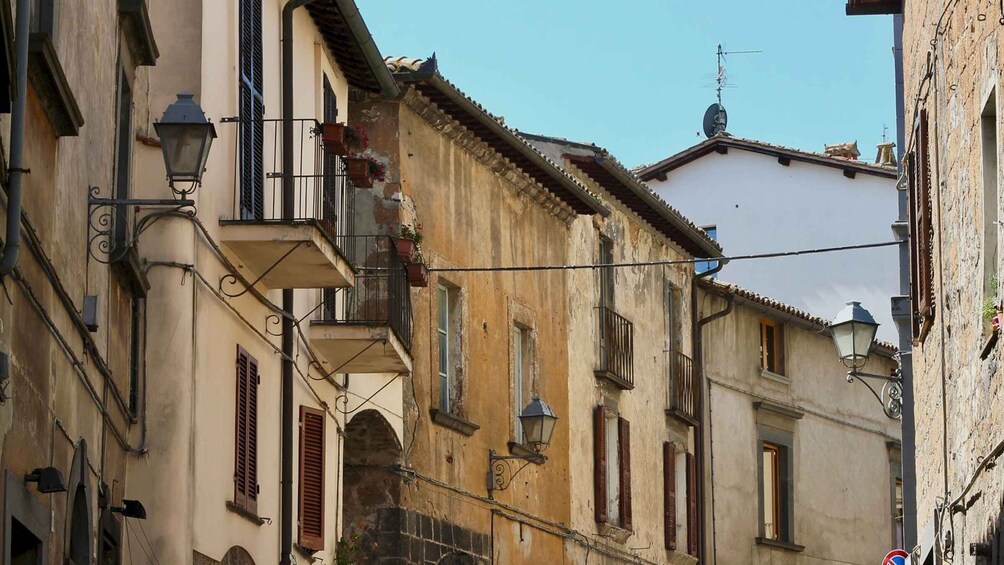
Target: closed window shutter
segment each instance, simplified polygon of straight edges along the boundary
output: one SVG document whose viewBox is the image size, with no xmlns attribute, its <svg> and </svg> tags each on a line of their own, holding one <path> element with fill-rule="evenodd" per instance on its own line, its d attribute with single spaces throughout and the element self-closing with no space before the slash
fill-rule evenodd
<svg viewBox="0 0 1004 565">
<path fill-rule="evenodd" d="M 687 452 L 686 457 L 687 502 L 688 552 L 691 556 L 700 557 L 699 552 L 699 535 L 698 501 L 696 467 L 696 459 L 693 454 Z"/>
<path fill-rule="evenodd" d="M 603 523 L 607 522 L 608 518 L 606 440 L 606 412 L 604 406 L 597 406 L 594 411 L 594 478 L 595 518 L 596 522 Z"/>
<path fill-rule="evenodd" d="M 915 262 L 914 279 L 913 284 L 916 288 L 916 301 L 914 308 L 920 323 L 933 317 L 933 274 L 931 268 L 931 248 L 933 236 L 933 228 L 931 204 L 931 193 L 930 154 L 927 109 L 922 109 L 919 113 L 918 121 L 915 131 L 916 153 L 913 159 L 912 184 L 912 216 Z M 920 329 L 919 324 L 914 333 L 919 334 Z"/>
<path fill-rule="evenodd" d="M 240 64 L 241 72 L 240 95 L 240 133 L 241 215 L 242 219 L 264 219 L 264 130 L 262 16 L 262 0 L 240 0 Z"/>
<path fill-rule="evenodd" d="M 624 529 L 631 530 L 632 526 L 631 476 L 630 465 L 630 426 L 628 421 L 623 418 L 618 418 L 618 434 L 620 493 L 620 509 L 621 525 Z"/>
<path fill-rule="evenodd" d="M 664 514 L 665 536 L 665 547 L 669 550 L 675 550 L 677 546 L 676 497 L 675 444 L 666 441 L 663 446 L 664 481 Z"/>
<path fill-rule="evenodd" d="M 299 543 L 302 547 L 313 550 L 323 550 L 324 525 L 325 429 L 325 415 L 323 411 L 301 406 L 300 413 L 300 463 L 299 486 Z"/>
<path fill-rule="evenodd" d="M 240 507 L 254 513 L 257 512 L 258 487 L 257 480 L 257 406 L 258 362 L 239 346 L 237 347 L 235 440 L 234 503 Z"/>
<path fill-rule="evenodd" d="M 778 323 L 775 329 L 775 342 L 776 370 L 777 374 L 784 375 L 786 374 L 785 360 L 785 337 L 784 326 L 782 323 Z"/>
</svg>

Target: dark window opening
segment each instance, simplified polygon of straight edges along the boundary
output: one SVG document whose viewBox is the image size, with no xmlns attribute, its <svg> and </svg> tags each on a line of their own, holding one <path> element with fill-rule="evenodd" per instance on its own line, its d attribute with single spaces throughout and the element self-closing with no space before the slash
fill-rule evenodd
<svg viewBox="0 0 1004 565">
<path fill-rule="evenodd" d="M 119 74 L 119 91 L 117 115 L 116 163 L 115 180 L 115 198 L 126 199 L 130 197 L 130 186 L 132 147 L 132 112 L 133 100 L 131 87 L 124 69 L 120 67 Z M 129 223 L 128 208 L 120 205 L 116 210 L 116 214 L 114 222 L 114 245 L 113 256 L 120 256 L 128 244 Z"/>
<path fill-rule="evenodd" d="M 29 28 L 31 33 L 35 34 L 37 33 L 52 37 L 54 33 L 55 23 L 56 0 L 31 0 L 29 7 Z"/>
<path fill-rule="evenodd" d="M 23 525 L 17 519 L 11 518 L 11 540 L 9 562 L 13 565 L 41 565 L 41 541 L 36 537 Z"/>
<path fill-rule="evenodd" d="M 78 486 L 74 496 L 71 520 L 70 545 L 70 558 L 72 563 L 81 564 L 86 564 L 90 562 L 90 546 L 89 509 L 87 492 L 83 486 Z"/>
<path fill-rule="evenodd" d="M 613 267 L 600 268 L 600 306 L 613 308 L 614 304 L 615 271 Z M 613 241 L 605 237 L 600 237 L 599 260 L 600 264 L 609 265 L 614 263 L 613 252 Z"/>
</svg>

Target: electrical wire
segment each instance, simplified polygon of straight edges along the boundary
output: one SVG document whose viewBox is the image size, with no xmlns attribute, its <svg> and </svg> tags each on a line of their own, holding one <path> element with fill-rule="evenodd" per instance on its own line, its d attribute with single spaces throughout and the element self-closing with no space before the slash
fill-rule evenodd
<svg viewBox="0 0 1004 565">
<path fill-rule="evenodd" d="M 708 258 L 694 258 L 690 259 L 681 259 L 615 263 L 585 264 L 521 266 L 469 267 L 454 267 L 428 268 L 429 272 L 511 272 L 596 269 L 635 267 L 642 267 L 691 264 L 708 261 Z M 888 241 L 853 245 L 775 252 L 741 255 L 726 257 L 712 258 L 718 262 L 727 262 L 758 259 L 778 258 L 885 247 L 901 245 L 903 241 Z"/>
</svg>

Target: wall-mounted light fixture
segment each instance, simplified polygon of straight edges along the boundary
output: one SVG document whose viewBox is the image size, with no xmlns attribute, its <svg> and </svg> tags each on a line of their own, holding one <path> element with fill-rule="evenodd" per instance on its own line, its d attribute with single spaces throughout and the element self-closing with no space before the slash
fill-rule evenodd
<svg viewBox="0 0 1004 565">
<path fill-rule="evenodd" d="M 53 467 L 46 467 L 44 468 L 36 468 L 30 473 L 25 475 L 24 479 L 26 483 L 36 483 L 39 492 L 45 494 L 66 492 L 67 488 L 60 471 Z"/>
<path fill-rule="evenodd" d="M 534 397 L 524 409 L 519 417 L 523 434 L 524 445 L 530 452 L 526 454 L 499 455 L 493 450 L 489 450 L 489 469 L 486 476 L 486 484 L 489 498 L 493 498 L 493 492 L 504 490 L 510 485 L 514 477 L 530 463 L 544 463 L 547 458 L 541 453 L 550 444 L 556 424 L 557 418 L 549 406 L 541 398 Z M 514 470 L 511 463 L 517 459 L 524 462 Z"/>
<path fill-rule="evenodd" d="M 109 507 L 109 511 L 121 514 L 123 517 L 139 519 L 147 519 L 147 514 L 145 508 L 141 502 L 137 500 L 127 499 L 122 499 L 122 506 L 113 506 Z"/>
<path fill-rule="evenodd" d="M 853 301 L 838 313 L 829 326 L 839 358 L 843 365 L 848 368 L 847 381 L 852 382 L 856 379 L 863 383 L 881 404 L 887 417 L 898 420 L 902 415 L 902 378 L 899 366 L 893 375 L 883 375 L 868 373 L 859 370 L 866 364 L 875 339 L 878 326 L 871 314 L 857 302 Z M 863 378 L 883 381 L 882 387 L 879 392 Z"/>
</svg>

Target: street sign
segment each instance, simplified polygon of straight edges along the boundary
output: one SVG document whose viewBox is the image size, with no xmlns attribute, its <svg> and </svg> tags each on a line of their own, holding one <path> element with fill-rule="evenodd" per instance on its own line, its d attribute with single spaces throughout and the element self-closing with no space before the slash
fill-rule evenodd
<svg viewBox="0 0 1004 565">
<path fill-rule="evenodd" d="M 909 554 L 903 550 L 898 549 L 888 552 L 881 565 L 909 565 Z"/>
</svg>

